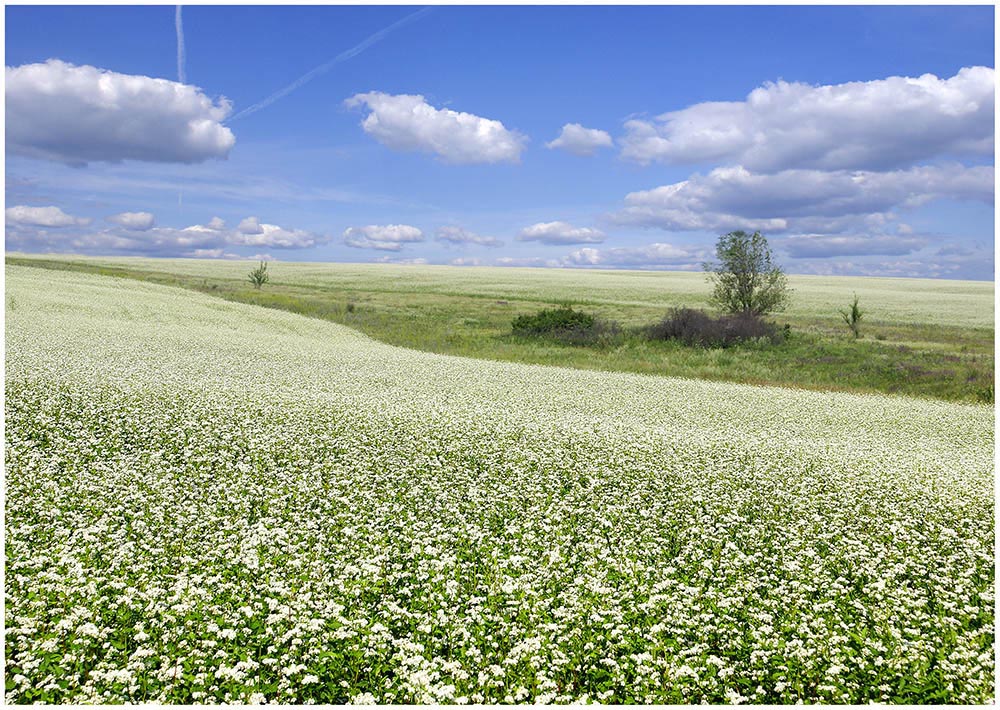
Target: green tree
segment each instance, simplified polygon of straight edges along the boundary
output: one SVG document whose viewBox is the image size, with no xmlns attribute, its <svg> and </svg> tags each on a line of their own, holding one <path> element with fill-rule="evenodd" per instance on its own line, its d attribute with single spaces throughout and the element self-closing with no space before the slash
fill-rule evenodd
<svg viewBox="0 0 1000 710">
<path fill-rule="evenodd" d="M 863 317 L 864 313 L 859 306 L 859 299 L 855 292 L 853 302 L 848 310 L 840 310 L 839 313 L 854 335 L 855 339 L 860 338 L 860 323 Z"/>
<path fill-rule="evenodd" d="M 258 267 L 249 272 L 248 278 L 255 288 L 259 290 L 263 285 L 269 281 L 269 276 L 267 272 L 267 262 L 261 261 Z"/>
<path fill-rule="evenodd" d="M 716 247 L 716 261 L 702 264 L 714 288 L 710 299 L 712 304 L 726 312 L 748 314 L 759 316 L 770 312 L 783 310 L 789 301 L 790 293 L 785 275 L 781 268 L 775 264 L 766 239 L 758 232 L 751 234 L 741 231 L 735 231 L 719 237 Z"/>
</svg>

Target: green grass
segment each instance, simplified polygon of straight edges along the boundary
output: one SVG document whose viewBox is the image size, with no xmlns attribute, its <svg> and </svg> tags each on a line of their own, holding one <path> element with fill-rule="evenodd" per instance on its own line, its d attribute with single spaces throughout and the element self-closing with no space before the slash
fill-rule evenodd
<svg viewBox="0 0 1000 710">
<path fill-rule="evenodd" d="M 347 325 L 383 342 L 437 353 L 585 369 L 631 372 L 820 389 L 895 393 L 961 401 L 993 402 L 994 380 L 993 283 L 980 282 L 792 276 L 793 300 L 789 310 L 775 318 L 792 326 L 792 337 L 781 345 L 707 349 L 644 339 L 638 329 L 661 318 L 670 306 L 704 307 L 709 290 L 702 275 L 685 273 L 433 267 L 357 264 L 271 264 L 271 282 L 256 291 L 245 277 L 251 266 L 246 262 L 170 259 L 97 258 L 9 255 L 8 263 L 118 276 L 191 289 L 229 300 L 280 309 Z M 599 346 L 572 346 L 541 338 L 515 337 L 510 330 L 514 317 L 569 303 L 598 317 L 622 323 L 623 335 Z M 849 304 L 856 292 L 866 313 L 861 340 L 854 340 L 837 311 Z"/>
</svg>

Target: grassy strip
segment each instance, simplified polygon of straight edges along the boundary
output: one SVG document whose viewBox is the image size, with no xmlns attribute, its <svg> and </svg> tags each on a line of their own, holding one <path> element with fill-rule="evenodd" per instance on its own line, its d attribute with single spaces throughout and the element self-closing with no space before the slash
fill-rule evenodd
<svg viewBox="0 0 1000 710">
<path fill-rule="evenodd" d="M 7 263 L 120 277 L 190 289 L 234 301 L 274 308 L 344 324 L 388 344 L 451 355 L 598 370 L 633 372 L 748 383 L 848 391 L 896 393 L 957 401 L 994 402 L 993 331 L 988 329 L 906 324 L 871 323 L 864 329 L 868 337 L 855 341 L 844 327 L 836 328 L 831 320 L 799 315 L 780 319 L 792 325 L 792 336 L 780 345 L 748 345 L 725 349 L 704 349 L 671 342 L 652 342 L 641 336 L 640 327 L 662 318 L 663 310 L 643 304 L 595 303 L 586 310 L 601 318 L 620 321 L 625 327 L 619 336 L 606 343 L 577 347 L 545 339 L 517 337 L 510 333 L 514 317 L 552 306 L 552 301 L 536 301 L 516 296 L 503 300 L 474 293 L 435 293 L 417 288 L 385 290 L 373 282 L 369 288 L 334 288 L 320 284 L 287 283 L 277 279 L 258 291 L 245 280 L 184 275 L 180 273 L 65 260 L 7 257 Z M 581 303 L 586 294 L 566 294 L 566 302 Z"/>
</svg>

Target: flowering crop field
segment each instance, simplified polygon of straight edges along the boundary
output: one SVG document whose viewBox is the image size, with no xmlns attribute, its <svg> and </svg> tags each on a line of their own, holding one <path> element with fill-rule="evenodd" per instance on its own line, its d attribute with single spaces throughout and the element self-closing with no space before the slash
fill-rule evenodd
<svg viewBox="0 0 1000 710">
<path fill-rule="evenodd" d="M 901 397 L 816 392 L 464 359 L 390 347 L 336 324 L 134 281 L 8 266 L 6 288 L 6 611 L 5 666 L 7 702 L 380 702 L 407 703 L 585 702 L 989 702 L 994 696 L 993 408 Z"/>
</svg>

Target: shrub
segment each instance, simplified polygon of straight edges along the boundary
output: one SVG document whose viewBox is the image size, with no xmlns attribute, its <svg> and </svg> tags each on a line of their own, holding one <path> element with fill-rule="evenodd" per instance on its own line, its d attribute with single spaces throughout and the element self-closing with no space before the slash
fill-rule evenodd
<svg viewBox="0 0 1000 710">
<path fill-rule="evenodd" d="M 842 318 L 853 334 L 855 339 L 860 338 L 860 323 L 864 315 L 864 311 L 860 310 L 858 297 L 855 293 L 853 302 L 848 310 L 840 310 L 839 312 Z"/>
<path fill-rule="evenodd" d="M 655 340 L 677 340 L 689 345 L 697 345 L 707 347 L 726 347 L 743 342 L 754 341 L 767 341 L 773 344 L 781 342 L 788 334 L 790 328 L 780 329 L 774 324 L 766 321 L 759 316 L 749 313 L 726 315 L 716 318 L 703 311 L 689 308 L 673 308 L 661 322 L 647 328 L 646 332 L 648 337 Z"/>
<path fill-rule="evenodd" d="M 249 271 L 248 278 L 255 289 L 260 290 L 263 285 L 269 281 L 269 276 L 267 272 L 267 262 L 261 261 L 258 267 L 250 272 Z"/>
<path fill-rule="evenodd" d="M 622 328 L 617 322 L 595 319 L 592 325 L 588 328 L 575 328 L 553 333 L 554 338 L 563 342 L 574 345 L 587 345 L 608 346 L 618 343 L 622 334 Z"/>
<path fill-rule="evenodd" d="M 580 311 L 576 311 L 569 307 L 561 307 L 556 309 L 546 309 L 532 315 L 522 315 L 514 319 L 512 326 L 514 334 L 523 335 L 542 335 L 567 330 L 590 329 L 594 324 L 595 320 L 594 316 Z"/>
<path fill-rule="evenodd" d="M 546 337 L 572 344 L 583 345 L 605 343 L 619 336 L 622 330 L 617 323 L 601 320 L 590 314 L 564 306 L 554 309 L 545 309 L 535 314 L 518 316 L 512 323 L 513 334 L 528 337 Z"/>
</svg>

